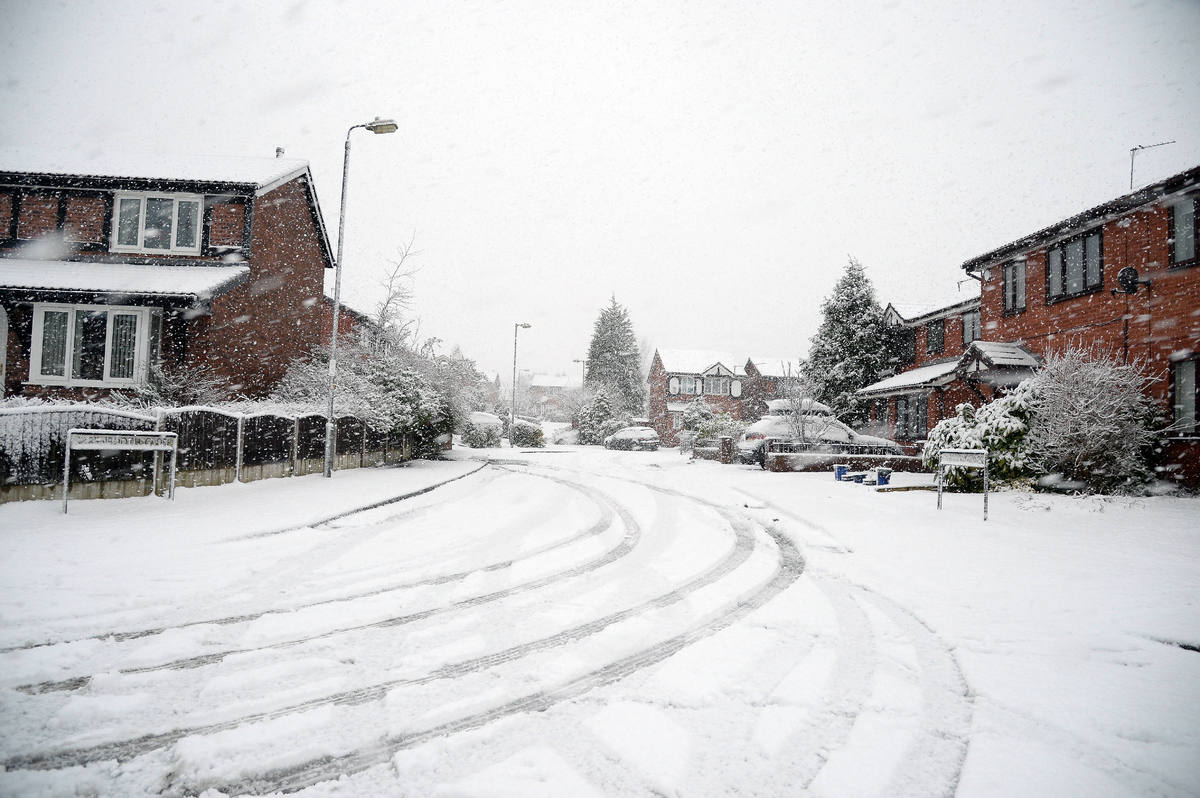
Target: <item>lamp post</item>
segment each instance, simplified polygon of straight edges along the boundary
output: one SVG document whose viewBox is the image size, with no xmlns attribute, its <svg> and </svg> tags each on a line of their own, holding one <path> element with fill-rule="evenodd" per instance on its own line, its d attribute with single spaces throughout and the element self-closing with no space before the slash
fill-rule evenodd
<svg viewBox="0 0 1200 798">
<path fill-rule="evenodd" d="M 394 120 L 376 117 L 373 121 L 351 126 L 347 131 L 344 150 L 343 177 L 341 191 L 337 251 L 335 265 L 335 280 L 329 365 L 329 389 L 324 472 L 326 478 L 332 478 L 335 444 L 335 421 L 334 400 L 336 380 L 338 329 L 340 310 L 340 293 L 348 172 L 351 145 L 350 134 L 355 129 L 364 128 L 375 134 L 393 133 L 399 128 Z"/>
<path fill-rule="evenodd" d="M 513 367 L 512 400 L 509 433 L 510 447 L 512 446 L 513 434 L 513 429 L 515 425 L 516 415 L 517 371 L 517 344 L 518 330 L 522 328 L 529 329 L 533 325 L 526 323 L 514 323 L 514 348 Z"/>
</svg>

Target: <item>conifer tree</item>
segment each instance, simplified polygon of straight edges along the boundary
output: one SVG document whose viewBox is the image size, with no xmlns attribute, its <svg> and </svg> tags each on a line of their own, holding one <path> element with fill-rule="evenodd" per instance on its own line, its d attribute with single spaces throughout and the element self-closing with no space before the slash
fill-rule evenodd
<svg viewBox="0 0 1200 798">
<path fill-rule="evenodd" d="M 605 390 L 617 406 L 617 410 L 634 415 L 641 414 L 645 401 L 646 389 L 640 367 L 640 357 L 636 337 L 626 308 L 618 304 L 614 295 L 610 305 L 602 310 L 595 323 L 593 336 L 588 351 L 586 386 L 594 390 Z"/>
<path fill-rule="evenodd" d="M 855 391 L 878 380 L 880 371 L 887 364 L 887 339 L 882 310 L 875 297 L 874 289 L 861 263 L 851 256 L 844 273 L 822 305 L 823 321 L 812 339 L 809 356 L 803 367 L 803 377 L 812 388 L 818 400 L 830 406 L 837 416 L 853 427 L 861 427 L 868 420 L 868 402 L 855 396 Z"/>
</svg>

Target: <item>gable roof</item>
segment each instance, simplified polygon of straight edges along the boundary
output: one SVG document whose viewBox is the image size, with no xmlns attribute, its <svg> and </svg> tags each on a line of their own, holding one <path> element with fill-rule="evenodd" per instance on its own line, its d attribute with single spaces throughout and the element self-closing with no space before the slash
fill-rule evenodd
<svg viewBox="0 0 1200 798">
<path fill-rule="evenodd" d="M 745 356 L 740 358 L 730 353 L 712 350 L 664 349 L 655 350 L 666 372 L 685 374 L 701 374 L 719 363 L 736 376 L 744 373 L 743 367 L 746 360 Z"/>
<path fill-rule="evenodd" d="M 110 181 L 123 179 L 163 182 L 192 182 L 252 189 L 259 196 L 281 184 L 309 172 L 309 162 L 299 159 L 235 156 L 174 155 L 109 152 L 56 151 L 31 148 L 0 148 L 0 182 L 30 183 L 30 178 L 46 177 L 73 178 L 86 184 L 96 180 Z"/>
<path fill-rule="evenodd" d="M 1094 207 L 1010 243 L 968 260 L 961 265 L 965 271 L 974 272 L 1000 261 L 1046 245 L 1098 224 L 1114 219 L 1145 206 L 1151 205 L 1171 196 L 1200 190 L 1200 166 L 1196 166 L 1163 180 Z"/>
</svg>

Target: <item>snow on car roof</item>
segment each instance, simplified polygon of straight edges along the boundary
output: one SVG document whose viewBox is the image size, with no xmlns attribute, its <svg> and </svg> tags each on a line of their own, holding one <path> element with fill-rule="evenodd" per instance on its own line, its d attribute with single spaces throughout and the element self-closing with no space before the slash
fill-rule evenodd
<svg viewBox="0 0 1200 798">
<path fill-rule="evenodd" d="M 807 414 L 822 414 L 833 415 L 833 411 L 829 406 L 814 399 L 804 398 L 797 400 L 802 411 Z M 768 414 L 777 415 L 791 413 L 793 409 L 791 400 L 785 399 L 773 399 L 766 402 Z"/>
<path fill-rule="evenodd" d="M 739 357 L 728 352 L 711 350 L 669 349 L 659 349 L 657 351 L 666 372 L 689 374 L 700 374 L 716 364 L 721 364 L 736 375 L 744 374 L 745 357 Z"/>
<path fill-rule="evenodd" d="M 121 264 L 34 260 L 14 258 L 0 258 L 0 288 L 69 291 L 120 294 L 146 294 L 208 298 L 219 294 L 239 283 L 249 275 L 249 267 L 242 265 L 204 266 L 174 266 L 151 264 Z"/>
<path fill-rule="evenodd" d="M 104 149 L 59 151 L 30 148 L 0 148 L 0 173 L 54 175 L 72 177 L 116 178 L 213 182 L 252 186 L 260 192 L 308 171 L 308 161 L 300 159 L 265 157 L 149 154 L 108 151 Z"/>
</svg>

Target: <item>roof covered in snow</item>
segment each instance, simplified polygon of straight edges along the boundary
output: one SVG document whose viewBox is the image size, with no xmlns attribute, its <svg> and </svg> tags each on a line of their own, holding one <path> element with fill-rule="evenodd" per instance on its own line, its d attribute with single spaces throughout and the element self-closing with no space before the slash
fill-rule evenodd
<svg viewBox="0 0 1200 798">
<path fill-rule="evenodd" d="M 896 316 L 890 321 L 908 324 L 960 313 L 973 308 L 978 308 L 981 300 L 979 284 L 973 280 L 969 280 L 967 285 L 959 286 L 963 290 L 948 293 L 942 296 L 925 301 L 906 301 L 900 300 L 889 302 L 885 310 L 885 318 Z"/>
<path fill-rule="evenodd" d="M 33 260 L 14 258 L 0 258 L 0 289 L 17 290 L 35 290 L 120 295 L 156 295 L 205 299 L 221 294 L 243 281 L 249 274 L 249 267 L 241 265 L 203 266 L 173 266 L 150 264 L 121 264 Z"/>
<path fill-rule="evenodd" d="M 746 357 L 739 357 L 728 352 L 711 350 L 665 349 L 659 348 L 657 352 L 665 370 L 670 373 L 689 374 L 701 374 L 718 363 L 737 375 L 743 374 Z"/>
<path fill-rule="evenodd" d="M 573 378 L 566 375 L 536 374 L 531 378 L 530 387 L 553 388 L 579 388 L 581 383 L 578 377 Z"/>
<path fill-rule="evenodd" d="M 263 157 L 147 154 L 104 151 L 58 151 L 29 148 L 0 148 L 0 182 L 16 175 L 40 175 L 114 180 L 121 179 L 164 181 L 190 181 L 226 184 L 251 188 L 260 194 L 308 171 L 308 161 L 299 159 Z"/>
<path fill-rule="evenodd" d="M 882 396 L 910 392 L 919 388 L 940 386 L 953 381 L 958 364 L 958 359 L 921 367 L 892 376 L 858 390 L 857 394 L 867 396 Z"/>
<path fill-rule="evenodd" d="M 1038 358 L 1019 344 L 1013 343 L 992 342 L 977 340 L 972 342 L 966 354 L 970 354 L 971 350 L 975 350 L 987 363 L 995 367 L 1002 367 L 1009 366 L 1035 368 L 1039 366 Z"/>
<path fill-rule="evenodd" d="M 1105 221 L 1117 218 L 1139 208 L 1166 200 L 1171 197 L 1200 191 L 1200 164 L 1145 187 L 1084 211 L 1050 226 L 964 262 L 961 267 L 968 272 L 977 272 L 988 266 L 1039 248 Z"/>
</svg>

